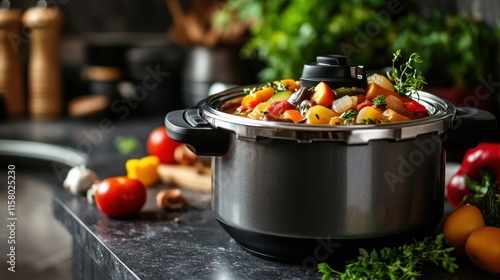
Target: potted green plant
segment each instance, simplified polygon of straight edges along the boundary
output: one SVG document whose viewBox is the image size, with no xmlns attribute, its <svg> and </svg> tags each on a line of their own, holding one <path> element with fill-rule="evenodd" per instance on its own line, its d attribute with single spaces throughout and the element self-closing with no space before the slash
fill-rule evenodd
<svg viewBox="0 0 500 280">
<path fill-rule="evenodd" d="M 390 62 L 390 56 L 378 55 L 387 49 L 387 36 L 391 19 L 386 18 L 392 16 L 387 10 L 387 2 L 380 0 L 359 1 L 361 0 L 345 1 L 300 0 L 275 0 L 271 1 L 261 0 L 227 0 L 214 19 L 218 26 L 231 26 L 232 22 L 251 21 L 250 35 L 242 50 L 244 56 L 257 58 L 265 61 L 266 65 L 259 75 L 260 80 L 267 81 L 285 78 L 300 78 L 304 62 L 313 62 L 318 54 L 327 54 L 336 53 L 347 54 L 354 63 L 375 67 L 385 65 Z M 376 57 L 385 57 L 381 62 Z M 377 12 L 386 11 L 383 16 Z"/>
<path fill-rule="evenodd" d="M 432 19 L 424 21 L 416 14 L 412 14 L 400 19 L 393 29 L 395 41 L 391 42 L 392 50 L 403 49 L 407 52 L 418 52 L 425 62 L 421 70 L 427 79 L 428 87 L 425 89 L 451 101 L 456 105 L 477 107 L 488 110 L 492 110 L 493 93 L 476 92 L 483 87 L 491 87 L 491 85 L 481 85 L 496 72 L 498 49 L 500 41 L 499 30 L 487 26 L 485 22 L 460 15 L 444 15 L 435 10 Z"/>
<path fill-rule="evenodd" d="M 478 76 L 492 73 L 496 67 L 494 58 L 497 54 L 499 43 L 500 33 L 496 30 L 487 26 L 483 21 L 470 18 L 460 15 L 444 15 L 436 11 L 432 19 L 423 21 L 418 14 L 410 14 L 400 19 L 393 29 L 395 41 L 391 42 L 392 50 L 402 49 L 406 52 L 418 52 L 426 63 L 422 70 L 432 85 L 442 87 L 468 87 L 476 85 Z"/>
<path fill-rule="evenodd" d="M 369 69 L 376 70 L 390 65 L 391 54 L 399 48 L 408 54 L 418 52 L 424 62 L 420 70 L 427 79 L 428 89 L 459 105 L 476 106 L 490 110 L 491 97 L 487 99 L 476 98 L 477 104 L 464 104 L 464 99 L 473 94 L 480 83 L 496 71 L 500 32 L 487 26 L 484 22 L 459 15 L 443 15 L 437 10 L 430 19 L 423 19 L 419 12 L 418 3 L 395 6 L 389 2 L 377 0 L 363 1 L 279 0 L 268 1 L 262 0 L 227 0 L 222 6 L 215 18 L 217 26 L 231 26 L 231 23 L 242 21 L 250 22 L 250 35 L 242 48 L 243 55 L 247 57 L 255 57 L 267 63 L 259 76 L 260 80 L 267 81 L 285 78 L 299 78 L 304 62 L 312 62 L 318 54 L 338 53 L 348 55 L 353 63 L 365 65 Z"/>
</svg>

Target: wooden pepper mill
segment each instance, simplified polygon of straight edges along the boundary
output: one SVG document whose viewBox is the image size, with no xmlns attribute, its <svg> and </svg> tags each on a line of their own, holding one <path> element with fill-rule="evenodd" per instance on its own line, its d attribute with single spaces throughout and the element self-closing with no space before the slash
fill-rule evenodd
<svg viewBox="0 0 500 280">
<path fill-rule="evenodd" d="M 21 62 L 19 41 L 21 29 L 22 12 L 18 9 L 10 9 L 8 1 L 2 1 L 0 8 L 0 95 L 4 100 L 7 116 L 22 116 L 25 112 L 25 100 L 23 88 L 23 76 Z"/>
<path fill-rule="evenodd" d="M 30 54 L 28 68 L 29 110 L 32 117 L 37 118 L 52 118 L 57 117 L 61 114 L 62 108 L 61 79 L 59 60 L 59 44 L 60 28 L 62 20 L 62 15 L 58 8 L 47 7 L 45 1 L 39 1 L 38 6 L 27 9 L 23 16 L 23 24 L 30 29 L 30 34 L 29 38 L 30 46 Z"/>
</svg>

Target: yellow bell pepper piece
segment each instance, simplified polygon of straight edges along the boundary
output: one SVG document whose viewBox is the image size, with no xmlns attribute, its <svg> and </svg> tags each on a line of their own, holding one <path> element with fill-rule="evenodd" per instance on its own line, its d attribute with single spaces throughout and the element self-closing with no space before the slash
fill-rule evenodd
<svg viewBox="0 0 500 280">
<path fill-rule="evenodd" d="M 160 162 L 158 156 L 147 156 L 140 159 L 129 159 L 126 163 L 127 177 L 141 181 L 143 185 L 147 187 L 152 185 L 159 180 L 159 175 L 157 171 Z"/>
</svg>

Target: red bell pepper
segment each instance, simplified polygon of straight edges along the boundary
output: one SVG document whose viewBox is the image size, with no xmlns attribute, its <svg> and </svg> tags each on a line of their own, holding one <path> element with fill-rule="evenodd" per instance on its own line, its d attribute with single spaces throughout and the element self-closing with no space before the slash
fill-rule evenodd
<svg viewBox="0 0 500 280">
<path fill-rule="evenodd" d="M 460 169 L 451 178 L 447 186 L 447 199 L 451 206 L 455 208 L 460 206 L 468 194 L 482 194 L 479 193 L 487 190 L 481 190 L 471 189 L 466 183 L 465 177 L 467 176 L 476 181 L 481 181 L 482 176 L 481 169 L 485 168 L 489 170 L 494 178 L 494 180 L 498 180 L 500 177 L 500 143 L 492 143 L 482 142 L 474 148 L 467 151 L 463 158 Z"/>
<path fill-rule="evenodd" d="M 429 114 L 425 106 L 414 100 L 412 100 L 410 101 L 404 102 L 404 107 L 409 110 L 413 112 L 415 117 L 418 118 L 422 118 L 428 116 L 429 116 Z"/>
</svg>

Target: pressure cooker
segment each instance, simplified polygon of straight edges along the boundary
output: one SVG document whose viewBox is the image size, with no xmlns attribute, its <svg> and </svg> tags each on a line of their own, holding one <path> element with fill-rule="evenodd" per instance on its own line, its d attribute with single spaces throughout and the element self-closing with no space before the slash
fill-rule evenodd
<svg viewBox="0 0 500 280">
<path fill-rule="evenodd" d="M 445 174 L 446 150 L 471 148 L 495 130 L 497 120 L 491 113 L 473 108 L 457 108 L 451 103 L 428 92 L 418 91 L 419 102 L 427 108 L 430 116 L 420 119 L 396 123 L 352 125 L 313 125 L 287 122 L 255 120 L 228 113 L 229 109 L 238 105 L 245 94 L 243 90 L 251 85 L 231 89 L 208 97 L 192 108 L 169 112 L 165 121 L 169 137 L 186 144 L 197 155 L 212 156 L 212 209 L 216 219 L 230 236 L 249 252 L 264 258 L 308 264 L 328 260 L 336 261 L 353 255 L 360 247 L 371 248 L 393 245 L 431 234 L 443 216 L 445 196 Z M 346 86 L 365 87 L 367 83 L 364 66 L 349 64 L 346 57 L 339 55 L 319 56 L 316 62 L 304 65 L 300 84 L 309 87 L 323 81 L 333 88 Z"/>
</svg>

